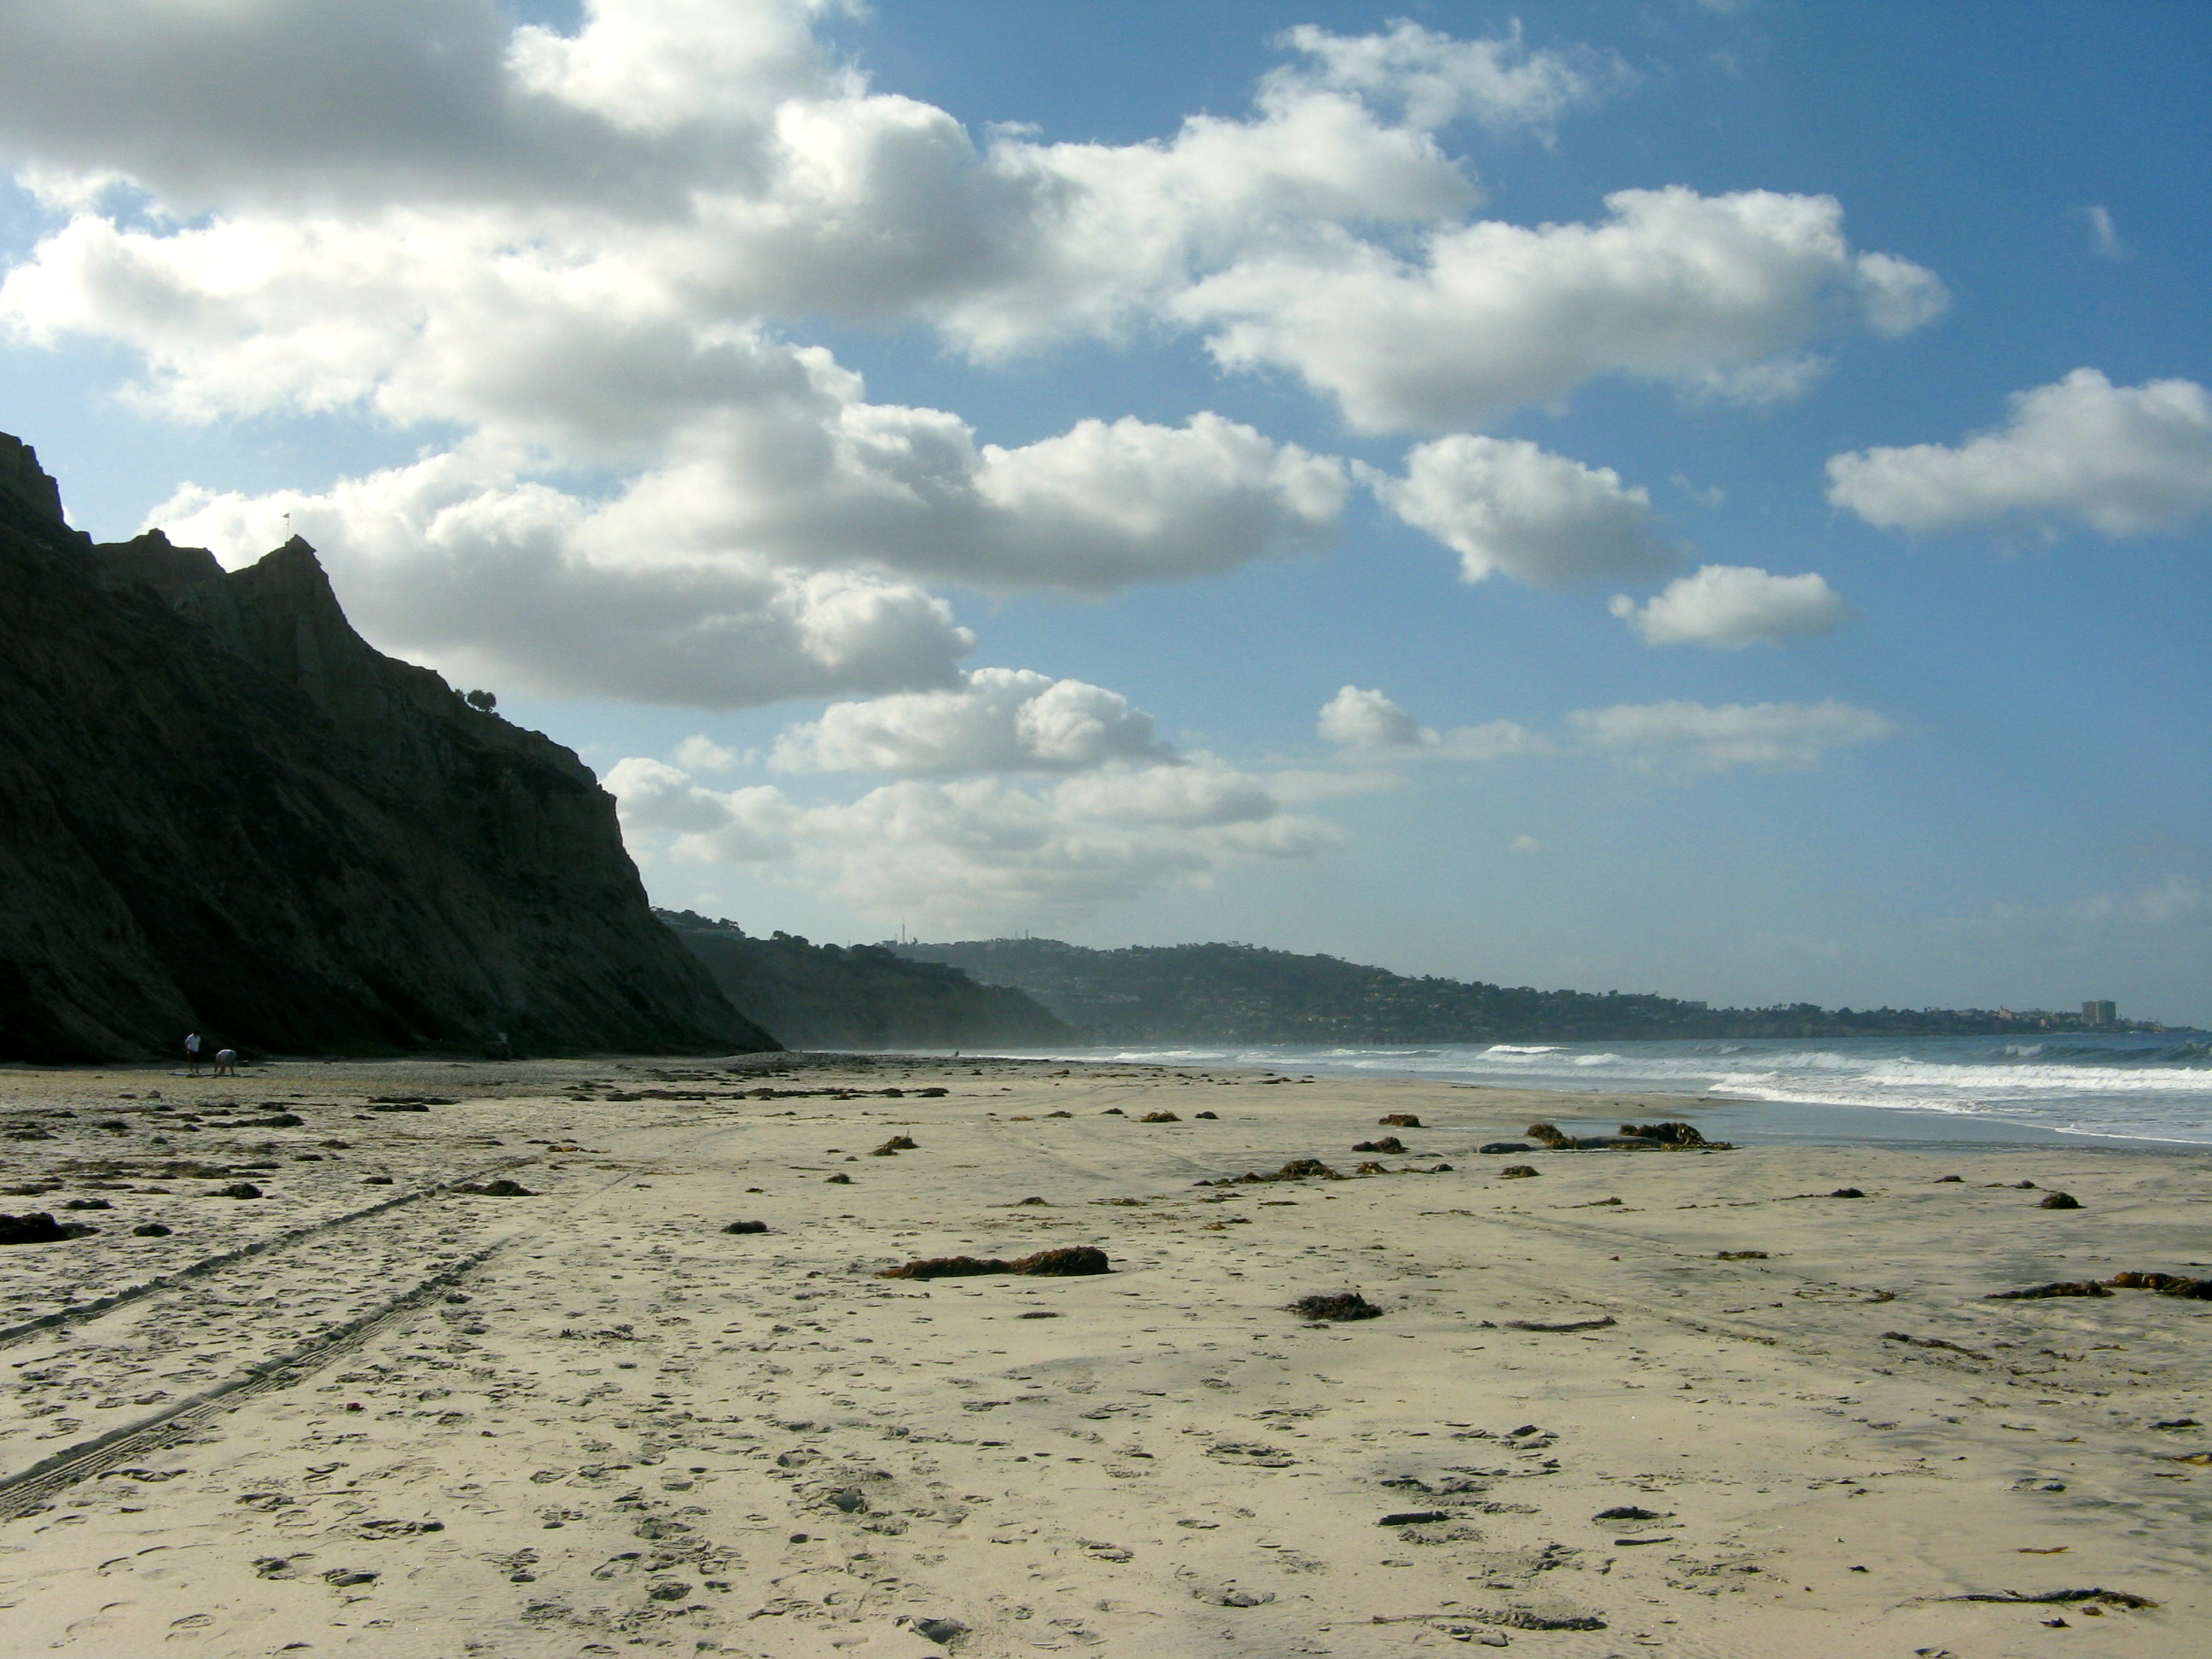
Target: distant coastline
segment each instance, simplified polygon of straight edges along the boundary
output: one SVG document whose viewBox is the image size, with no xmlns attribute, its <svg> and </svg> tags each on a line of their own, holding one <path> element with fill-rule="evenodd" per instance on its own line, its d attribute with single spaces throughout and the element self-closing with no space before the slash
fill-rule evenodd
<svg viewBox="0 0 2212 1659">
<path fill-rule="evenodd" d="M 902 943 L 890 947 L 906 957 L 959 968 L 977 981 L 1020 989 L 1092 1042 L 1108 1046 L 1137 1043 L 1406 1045 L 1553 1042 L 2049 1036 L 2071 1034 L 2189 1035 L 2189 1029 L 2120 1018 L 2105 1003 L 2097 1013 L 2009 1009 L 1827 1009 L 1808 1003 L 1723 1009 L 1654 994 L 1539 989 L 1395 973 L 1339 959 L 1225 943 L 1097 950 L 1048 939 L 1002 939 L 952 943 Z"/>
</svg>

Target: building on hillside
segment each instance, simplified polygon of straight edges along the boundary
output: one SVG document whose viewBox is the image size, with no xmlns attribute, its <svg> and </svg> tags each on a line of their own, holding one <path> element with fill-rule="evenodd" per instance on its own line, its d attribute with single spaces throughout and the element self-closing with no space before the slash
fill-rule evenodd
<svg viewBox="0 0 2212 1659">
<path fill-rule="evenodd" d="M 2111 1027 L 2118 1024 L 2116 1003 L 2111 1000 L 2087 1000 L 2082 1004 L 2082 1018 L 2085 1024 L 2094 1027 Z"/>
</svg>

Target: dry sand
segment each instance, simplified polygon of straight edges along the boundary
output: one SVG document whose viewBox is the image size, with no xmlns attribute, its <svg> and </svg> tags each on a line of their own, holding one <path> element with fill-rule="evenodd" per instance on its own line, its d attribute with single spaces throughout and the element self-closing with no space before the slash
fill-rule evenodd
<svg viewBox="0 0 2212 1659">
<path fill-rule="evenodd" d="M 0 1073 L 7 1209 L 97 1224 L 97 1236 L 0 1249 L 0 1630 L 7 1653 L 570 1656 L 654 1649 L 759 1656 L 1388 1655 L 1481 1644 L 1545 1656 L 2175 1656 L 2212 1651 L 2212 1600 L 2203 1575 L 2212 1441 L 2205 1382 L 2212 1304 L 2130 1291 L 2096 1299 L 1985 1301 L 1989 1291 L 2212 1258 L 2205 1159 L 2077 1150 L 1475 1152 L 1535 1116 L 1678 1116 L 1681 1103 L 1146 1067 L 890 1060 L 763 1069 L 693 1062 L 285 1064 L 233 1082 L 139 1071 Z M 1006 1258 L 1079 1243 L 1109 1252 L 1107 1276 L 885 1279 L 879 1267 L 958 1252 Z M 1316 1156 L 1349 1175 L 1389 1112 L 1424 1118 L 1382 1176 L 1214 1188 L 1195 1182 Z M 1310 1325 L 1283 1309 L 1294 1297 L 1356 1288 L 1386 1310 L 1362 1323 Z M 1958 1600 L 2096 1589 L 2158 1604 Z M 472 1196 L 453 1183 L 504 1177 L 535 1196 Z M 370 1096 L 431 1096 L 428 1111 L 369 1111 Z"/>
</svg>

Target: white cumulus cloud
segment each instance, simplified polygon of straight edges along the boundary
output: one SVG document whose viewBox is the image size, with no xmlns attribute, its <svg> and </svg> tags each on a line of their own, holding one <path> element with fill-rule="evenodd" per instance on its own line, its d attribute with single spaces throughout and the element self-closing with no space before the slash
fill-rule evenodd
<svg viewBox="0 0 2212 1659">
<path fill-rule="evenodd" d="M 17 8 L 0 17 L 0 143 L 58 200 L 91 205 L 118 181 L 211 224 L 147 236 L 227 253 L 204 281 L 168 280 L 175 321 L 194 310 L 240 325 L 289 301 L 321 310 L 349 354 L 431 333 L 496 298 L 515 327 L 589 289 L 617 329 L 647 314 L 699 343 L 767 315 L 830 315 L 848 321 L 928 320 L 971 354 L 990 357 L 1069 334 L 1120 334 L 1239 249 L 1312 224 L 1420 222 L 1458 214 L 1477 192 L 1407 108 L 1427 112 L 1440 96 L 1488 120 L 1549 119 L 1588 89 L 1564 58 L 1501 41 L 1315 37 L 1317 59 L 1267 76 L 1249 118 L 1193 117 L 1164 141 L 1120 145 L 1050 143 L 1000 130 L 980 149 L 959 119 L 836 65 L 811 37 L 819 6 L 799 0 L 594 0 L 577 35 L 508 22 L 489 0 L 410 0 L 349 9 L 303 0 L 229 0 L 217 7 L 116 0 L 99 7 Z"/>
<path fill-rule="evenodd" d="M 720 772 L 735 769 L 745 758 L 742 754 L 717 743 L 702 734 L 695 734 L 683 739 L 675 748 L 676 764 L 692 772 Z"/>
<path fill-rule="evenodd" d="M 953 684 L 975 640 L 943 600 L 913 585 L 854 570 L 793 570 L 746 551 L 663 550 L 599 535 L 604 509 L 456 453 L 307 493 L 289 491 L 254 497 L 188 488 L 149 516 L 181 544 L 208 546 L 234 567 L 283 541 L 285 523 L 319 549 L 351 617 L 382 646 L 472 680 L 514 681 L 541 691 L 724 708 L 800 696 L 882 692 Z"/>
<path fill-rule="evenodd" d="M 1409 125 L 1431 130 L 1468 117 L 1493 130 L 1524 127 L 1547 132 L 1569 109 L 1594 102 L 1628 77 L 1620 61 L 1588 52 L 1528 52 L 1516 21 L 1503 36 L 1463 41 L 1399 18 L 1386 33 L 1348 38 L 1306 24 L 1287 31 L 1282 40 L 1312 59 L 1310 69 L 1277 72 L 1284 82 L 1304 80 L 1400 106 Z"/>
<path fill-rule="evenodd" d="M 1322 708 L 1317 725 L 1318 734 L 1326 741 L 1345 746 L 1381 749 L 1420 744 L 1424 730 L 1415 718 L 1378 690 L 1359 688 L 1347 684 Z"/>
<path fill-rule="evenodd" d="M 1339 466 L 1206 415 L 1179 428 L 1097 422 L 1018 450 L 976 444 L 964 424 L 943 413 L 867 404 L 848 383 L 768 416 L 723 416 L 684 434 L 665 465 L 637 476 L 613 499 L 594 501 L 518 474 L 513 449 L 487 441 L 314 493 L 280 492 L 253 497 L 187 487 L 148 516 L 182 544 L 208 545 L 236 564 L 282 541 L 284 518 L 321 550 L 363 629 L 389 647 L 444 664 L 506 669 L 538 688 L 720 708 L 811 695 L 864 694 L 946 685 L 974 639 L 914 577 L 951 577 L 979 587 L 1099 592 L 1229 568 L 1252 558 L 1320 547 L 1333 535 L 1346 486 Z"/>
<path fill-rule="evenodd" d="M 289 509 L 380 643 L 455 670 L 535 687 L 720 708 L 801 696 L 855 699 L 956 687 L 971 639 L 932 586 L 1096 595 L 1326 549 L 1336 538 L 1349 484 L 1341 463 L 1203 410 L 1176 424 L 1102 415 L 1029 442 L 994 444 L 953 411 L 871 401 L 859 377 L 796 336 L 814 323 L 921 330 L 980 362 L 1083 337 L 1123 343 L 1196 330 L 1230 368 L 1289 367 L 1364 427 L 1461 427 L 1620 373 L 1750 400 L 1792 394 L 1839 327 L 1901 332 L 1942 308 L 1941 283 L 1901 258 L 1852 249 L 1828 198 L 1664 190 L 1620 192 L 1595 223 L 1528 226 L 1473 220 L 1480 189 L 1437 134 L 1460 120 L 1541 135 L 1623 82 L 1619 61 L 1583 49 L 1533 50 L 1516 31 L 1462 40 L 1407 21 L 1361 36 L 1296 28 L 1243 112 L 1193 116 L 1147 141 L 1106 145 L 984 126 L 874 84 L 817 35 L 842 0 L 585 0 L 572 27 L 519 22 L 498 0 L 104 0 L 97 5 L 0 5 L 0 160 L 67 218 L 0 278 L 0 333 L 16 342 L 112 343 L 137 362 L 136 404 L 179 422 L 318 413 L 428 434 L 427 459 L 303 495 L 184 489 L 153 520 L 236 559 L 266 547 Z M 1386 488 L 1459 550 L 1470 577 L 1497 568 L 1538 583 L 1653 573 L 1663 562 L 1643 491 L 1562 458 L 1448 439 Z"/>
<path fill-rule="evenodd" d="M 809 567 L 867 566 L 990 589 L 1099 592 L 1226 570 L 1262 556 L 1316 551 L 1334 539 L 1347 488 L 1340 465 L 1208 413 L 1175 428 L 1135 421 L 1082 421 L 1068 432 L 1015 449 L 976 443 L 965 423 L 944 412 L 872 404 L 838 396 L 805 421 L 729 416 L 685 436 L 666 465 L 642 476 L 601 514 L 598 532 L 611 543 L 703 550 L 735 544 Z"/>
<path fill-rule="evenodd" d="M 1828 632 L 1852 616 L 1851 607 L 1816 573 L 1780 577 L 1754 567 L 1705 565 L 1692 574 L 1679 577 L 1640 607 L 1628 595 L 1614 595 L 1608 607 L 1650 645 L 1698 644 L 1717 649 L 1737 649 L 1756 641 L 1778 645 L 1789 638 Z"/>
<path fill-rule="evenodd" d="M 1463 580 L 1474 583 L 1498 571 L 1538 586 L 1557 588 L 1606 578 L 1643 577 L 1662 573 L 1675 563 L 1675 550 L 1657 538 L 1648 491 L 1626 485 L 1612 468 L 1592 468 L 1521 440 L 1457 434 L 1418 446 L 1409 453 L 1402 480 L 1365 467 L 1361 476 L 1397 516 L 1459 552 Z"/>
<path fill-rule="evenodd" d="M 2008 422 L 1954 447 L 1934 444 L 1870 449 L 1830 458 L 1828 499 L 1879 526 L 1936 532 L 2014 516 L 2074 519 L 2111 538 L 2176 530 L 2212 510 L 2212 394 L 2197 382 L 2175 378 L 2117 387 L 2097 369 L 2081 367 L 2057 382 L 2013 394 Z"/>
<path fill-rule="evenodd" d="M 1805 349 L 1844 319 L 1888 336 L 1906 331 L 1939 314 L 1948 301 L 1942 283 L 1924 269 L 1882 253 L 1853 253 L 1842 234 L 1842 208 L 1833 198 L 1749 191 L 1710 198 L 1674 187 L 1614 192 L 1604 222 L 1534 227 L 1487 221 L 1435 230 L 1414 260 L 1340 231 L 1317 232 L 1291 250 L 1256 252 L 1198 283 L 1174 302 L 1180 315 L 1210 327 L 1209 347 L 1227 368 L 1287 367 L 1338 402 L 1354 425 L 1368 430 L 1480 426 L 1521 406 L 1558 404 L 1587 379 L 1610 372 L 1662 380 L 1753 403 L 1797 394 L 1817 368 Z"/>
<path fill-rule="evenodd" d="M 1423 757 L 1484 762 L 1515 755 L 1549 752 L 1552 742 L 1516 722 L 1503 720 L 1441 731 L 1425 726 L 1380 690 L 1346 684 L 1321 710 L 1316 731 L 1324 740 L 1356 753 L 1376 759 Z"/>
<path fill-rule="evenodd" d="M 1155 735 L 1152 718 L 1117 693 L 1098 686 L 1026 671 L 985 668 L 968 673 L 957 687 L 830 705 L 819 720 L 793 726 L 776 742 L 770 763 L 789 771 L 847 770 L 928 777 L 987 772 L 1075 772 L 1123 763 L 1172 758 L 1170 750 Z"/>
<path fill-rule="evenodd" d="M 1225 868 L 1253 860 L 1299 860 L 1340 847 L 1342 834 L 1326 821 L 1284 811 L 1266 781 L 1203 757 L 1188 763 L 1133 767 L 1119 775 L 1084 775 L 1040 788 L 994 778 L 896 781 L 848 802 L 803 805 L 773 787 L 712 791 L 664 762 L 626 758 L 606 775 L 634 850 L 684 860 L 784 865 L 800 880 L 831 890 L 864 913 L 957 931 L 982 931 L 1077 917 L 1103 903 L 1133 898 L 1162 885 L 1204 887 Z"/>
<path fill-rule="evenodd" d="M 678 855 L 706 861 L 777 861 L 792 858 L 803 811 L 773 786 L 753 786 L 720 792 L 698 785 L 684 769 L 647 757 L 625 757 L 610 769 L 601 781 L 616 798 L 626 834 L 672 837 Z"/>
</svg>

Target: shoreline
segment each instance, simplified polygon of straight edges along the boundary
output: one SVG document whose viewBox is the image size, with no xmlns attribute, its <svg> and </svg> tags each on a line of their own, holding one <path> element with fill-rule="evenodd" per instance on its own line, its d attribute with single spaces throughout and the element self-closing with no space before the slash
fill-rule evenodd
<svg viewBox="0 0 2212 1659">
<path fill-rule="evenodd" d="M 289 1068 L 328 1066 L 497 1068 L 546 1065 L 621 1066 L 645 1062 L 755 1069 L 859 1066 L 986 1063 L 1020 1066 L 1069 1066 L 1310 1077 L 1316 1081 L 1415 1083 L 1442 1089 L 1527 1097 L 1534 1103 L 1553 1103 L 1536 1115 L 1587 1126 L 1583 1133 L 1595 1133 L 1613 1112 L 1635 1105 L 1647 1115 L 1656 1109 L 1738 1120 L 1722 1126 L 1740 1145 L 1983 1148 L 2085 1146 L 2172 1155 L 2212 1154 L 2212 1139 L 2037 1124 L 2003 1115 L 2003 1109 L 1974 1111 L 1918 1103 L 1875 1104 L 1657 1088 L 1561 1088 L 1545 1082 L 1477 1081 L 1412 1070 L 1328 1072 L 1287 1062 L 1272 1065 L 1236 1059 L 1131 1059 L 1115 1054 L 992 1052 L 966 1054 L 936 1049 L 819 1050 L 794 1049 L 735 1055 L 641 1056 L 619 1054 L 501 1060 L 442 1053 L 365 1058 L 276 1055 L 247 1066 L 246 1077 L 267 1076 Z M 164 1061 L 120 1064 L 0 1062 L 0 1080 L 13 1076 L 68 1076 L 80 1073 L 161 1074 L 186 1082 L 189 1075 Z"/>
<path fill-rule="evenodd" d="M 762 1659 L 1015 1659 L 1052 1650 L 1394 1659 L 1466 1644 L 1578 1659 L 1645 1650 L 1690 1659 L 1844 1659 L 1916 1650 L 2164 1658 L 2212 1629 L 2203 1504 L 2212 1493 L 2211 1304 L 2147 1291 L 2008 1302 L 1991 1291 L 2131 1272 L 2189 1273 L 2212 1255 L 2212 1167 L 2091 1146 L 1759 1146 L 1732 1151 L 1477 1152 L 1565 1107 L 1561 1095 L 1389 1079 L 1272 1081 L 1257 1071 L 895 1056 L 763 1055 L 755 1060 L 289 1062 L 240 1079 L 169 1078 L 159 1068 L 0 1073 L 6 1147 L 7 1207 L 102 1226 L 99 1235 L 0 1252 L 0 1623 L 25 1650 L 264 1655 L 305 1641 L 318 1653 L 556 1659 L 644 1644 Z M 881 1279 L 902 1261 L 964 1255 L 1006 1261 L 1078 1245 L 1106 1252 L 1104 1275 Z M 1346 1324 L 1300 1319 L 1285 1303 L 1357 1290 L 1381 1315 Z M 1607 1096 L 1607 1122 L 1682 1116 L 1678 1097 Z M 1346 1177 L 1200 1186 L 1310 1157 Z M 2084 1590 L 2087 1601 L 1958 1600 Z M 258 1200 L 214 1195 L 246 1177 Z"/>
<path fill-rule="evenodd" d="M 1737 1120 L 1730 1133 L 1748 1144 L 1983 1145 L 2098 1145 L 2177 1152 L 2212 1152 L 2212 1123 L 2197 1138 L 2155 1132 L 2054 1125 L 2023 1120 L 2024 1105 L 2002 1103 L 1978 1109 L 1906 1101 L 1887 1103 L 1825 1101 L 1777 1093 L 1714 1092 L 1711 1087 L 1669 1089 L 1630 1075 L 1617 1086 L 1563 1087 L 1558 1078 L 1472 1079 L 1455 1071 L 1372 1066 L 1328 1070 L 1329 1055 L 1283 1051 L 1264 1062 L 1249 1050 L 1224 1050 L 1223 1058 L 1170 1058 L 1160 1051 L 1144 1051 L 1143 1055 L 1014 1053 L 999 1058 L 1056 1064 L 1138 1065 L 1218 1069 L 1279 1070 L 1342 1080 L 1389 1079 L 1472 1090 L 1541 1094 L 1558 1097 L 1562 1113 L 1592 1123 L 1601 1120 L 1604 1112 L 1570 1111 L 1566 1103 L 1593 1103 L 1613 1099 L 1674 1100 L 1683 1109 L 1731 1113 Z M 2008 1080 L 1992 1067 L 1992 1086 Z M 932 1060 L 947 1056 L 923 1051 Z"/>
</svg>

